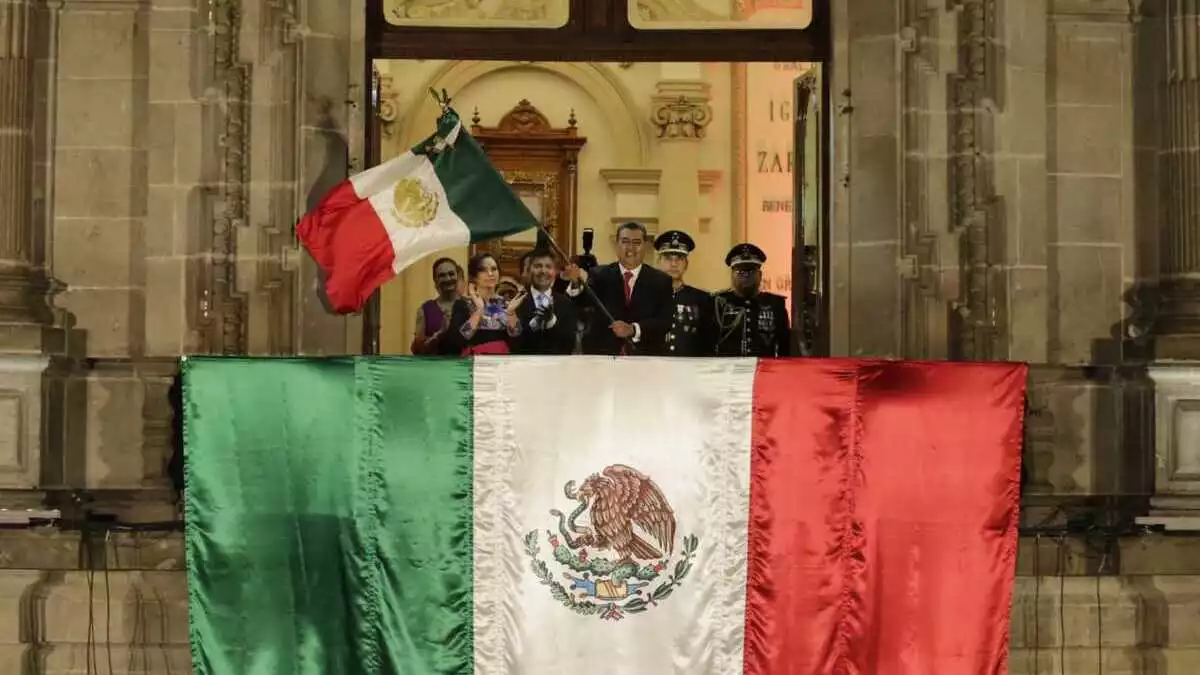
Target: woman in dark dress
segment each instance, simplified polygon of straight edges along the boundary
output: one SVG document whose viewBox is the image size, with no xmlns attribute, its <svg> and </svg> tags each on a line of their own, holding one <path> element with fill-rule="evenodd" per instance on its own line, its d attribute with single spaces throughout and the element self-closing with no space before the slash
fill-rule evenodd
<svg viewBox="0 0 1200 675">
<path fill-rule="evenodd" d="M 520 334 L 520 323 L 516 311 L 527 295 L 523 290 L 509 302 L 495 291 L 500 279 L 499 267 L 496 259 L 491 253 L 480 253 L 470 259 L 467 270 L 469 282 L 467 296 L 456 301 L 452 310 L 449 328 L 442 339 L 443 348 L 450 354 L 502 354 L 511 353 Z"/>
</svg>

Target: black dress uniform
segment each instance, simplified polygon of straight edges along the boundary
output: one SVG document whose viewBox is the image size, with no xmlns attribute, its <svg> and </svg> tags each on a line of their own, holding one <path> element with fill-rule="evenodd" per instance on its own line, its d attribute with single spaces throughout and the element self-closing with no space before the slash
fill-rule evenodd
<svg viewBox="0 0 1200 675">
<path fill-rule="evenodd" d="M 716 323 L 714 297 L 709 293 L 686 284 L 673 291 L 674 311 L 672 325 L 665 339 L 666 348 L 665 354 L 669 356 L 694 357 L 715 355 L 716 337 Z M 654 243 L 656 250 L 660 256 L 676 256 L 687 257 L 695 247 L 695 241 L 687 234 L 676 229 L 659 234 Z"/>
<path fill-rule="evenodd" d="M 750 295 L 743 295 L 732 288 L 717 293 L 715 307 L 718 329 L 717 354 L 721 356 L 760 357 L 784 357 L 791 355 L 791 345 L 789 319 L 784 296 L 767 292 L 757 291 Z M 752 267 L 756 272 L 766 260 L 766 255 L 759 247 L 744 242 L 734 247 L 726 257 L 726 264 L 732 269 Z"/>
</svg>

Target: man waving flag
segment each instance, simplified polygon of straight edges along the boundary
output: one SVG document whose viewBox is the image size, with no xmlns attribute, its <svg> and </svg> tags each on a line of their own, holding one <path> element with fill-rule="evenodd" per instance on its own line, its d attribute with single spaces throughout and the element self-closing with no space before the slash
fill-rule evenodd
<svg viewBox="0 0 1200 675">
<path fill-rule="evenodd" d="M 457 113 L 445 103 L 435 134 L 402 155 L 343 181 L 297 224 L 297 237 L 327 275 L 326 292 L 335 310 L 344 313 L 359 311 L 374 291 L 405 268 L 429 254 L 440 250 L 513 234 L 538 226 L 537 220 L 515 194 L 472 137 L 463 128 Z"/>
</svg>

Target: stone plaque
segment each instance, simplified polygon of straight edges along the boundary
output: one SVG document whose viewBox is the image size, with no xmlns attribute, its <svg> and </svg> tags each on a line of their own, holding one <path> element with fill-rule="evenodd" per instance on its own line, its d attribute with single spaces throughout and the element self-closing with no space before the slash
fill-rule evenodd
<svg viewBox="0 0 1200 675">
<path fill-rule="evenodd" d="M 414 27 L 494 28 L 499 27 L 509 27 L 543 29 L 559 28 L 567 24 L 570 0 L 384 0 L 385 20 L 392 25 Z"/>
<path fill-rule="evenodd" d="M 0 473 L 9 472 L 23 472 L 26 464 L 24 454 L 25 434 L 25 425 L 21 415 L 22 409 L 22 400 L 18 394 L 11 392 L 0 392 Z"/>
<path fill-rule="evenodd" d="M 1175 400 L 1173 437 L 1174 441 L 1173 453 L 1175 472 L 1172 477 L 1178 479 L 1200 480 L 1200 450 L 1200 400 Z"/>
<path fill-rule="evenodd" d="M 805 29 L 812 23 L 812 0 L 630 0 L 628 7 L 629 21 L 635 28 L 649 30 L 660 29 Z"/>
</svg>

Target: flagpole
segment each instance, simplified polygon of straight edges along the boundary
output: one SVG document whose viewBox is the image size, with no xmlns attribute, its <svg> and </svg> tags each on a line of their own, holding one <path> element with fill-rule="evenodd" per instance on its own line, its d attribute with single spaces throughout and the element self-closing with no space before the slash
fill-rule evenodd
<svg viewBox="0 0 1200 675">
<path fill-rule="evenodd" d="M 381 83 L 373 60 L 368 58 L 366 62 L 367 74 L 371 83 L 370 89 L 366 94 L 366 114 L 363 121 L 366 139 L 364 150 L 364 165 L 361 170 L 367 170 L 379 164 L 381 157 L 379 118 L 379 110 L 378 106 Z M 361 316 L 361 353 L 368 356 L 379 355 L 381 350 L 381 289 L 376 288 L 372 293 L 364 307 Z"/>
<path fill-rule="evenodd" d="M 581 284 L 588 294 L 594 305 L 598 307 L 603 313 L 610 325 L 617 321 L 605 305 L 600 299 L 592 287 L 586 281 Z M 570 258 L 563 250 L 547 230 L 539 223 L 536 228 L 544 235 L 546 240 L 557 255 L 561 257 L 566 263 L 570 264 Z"/>
</svg>

